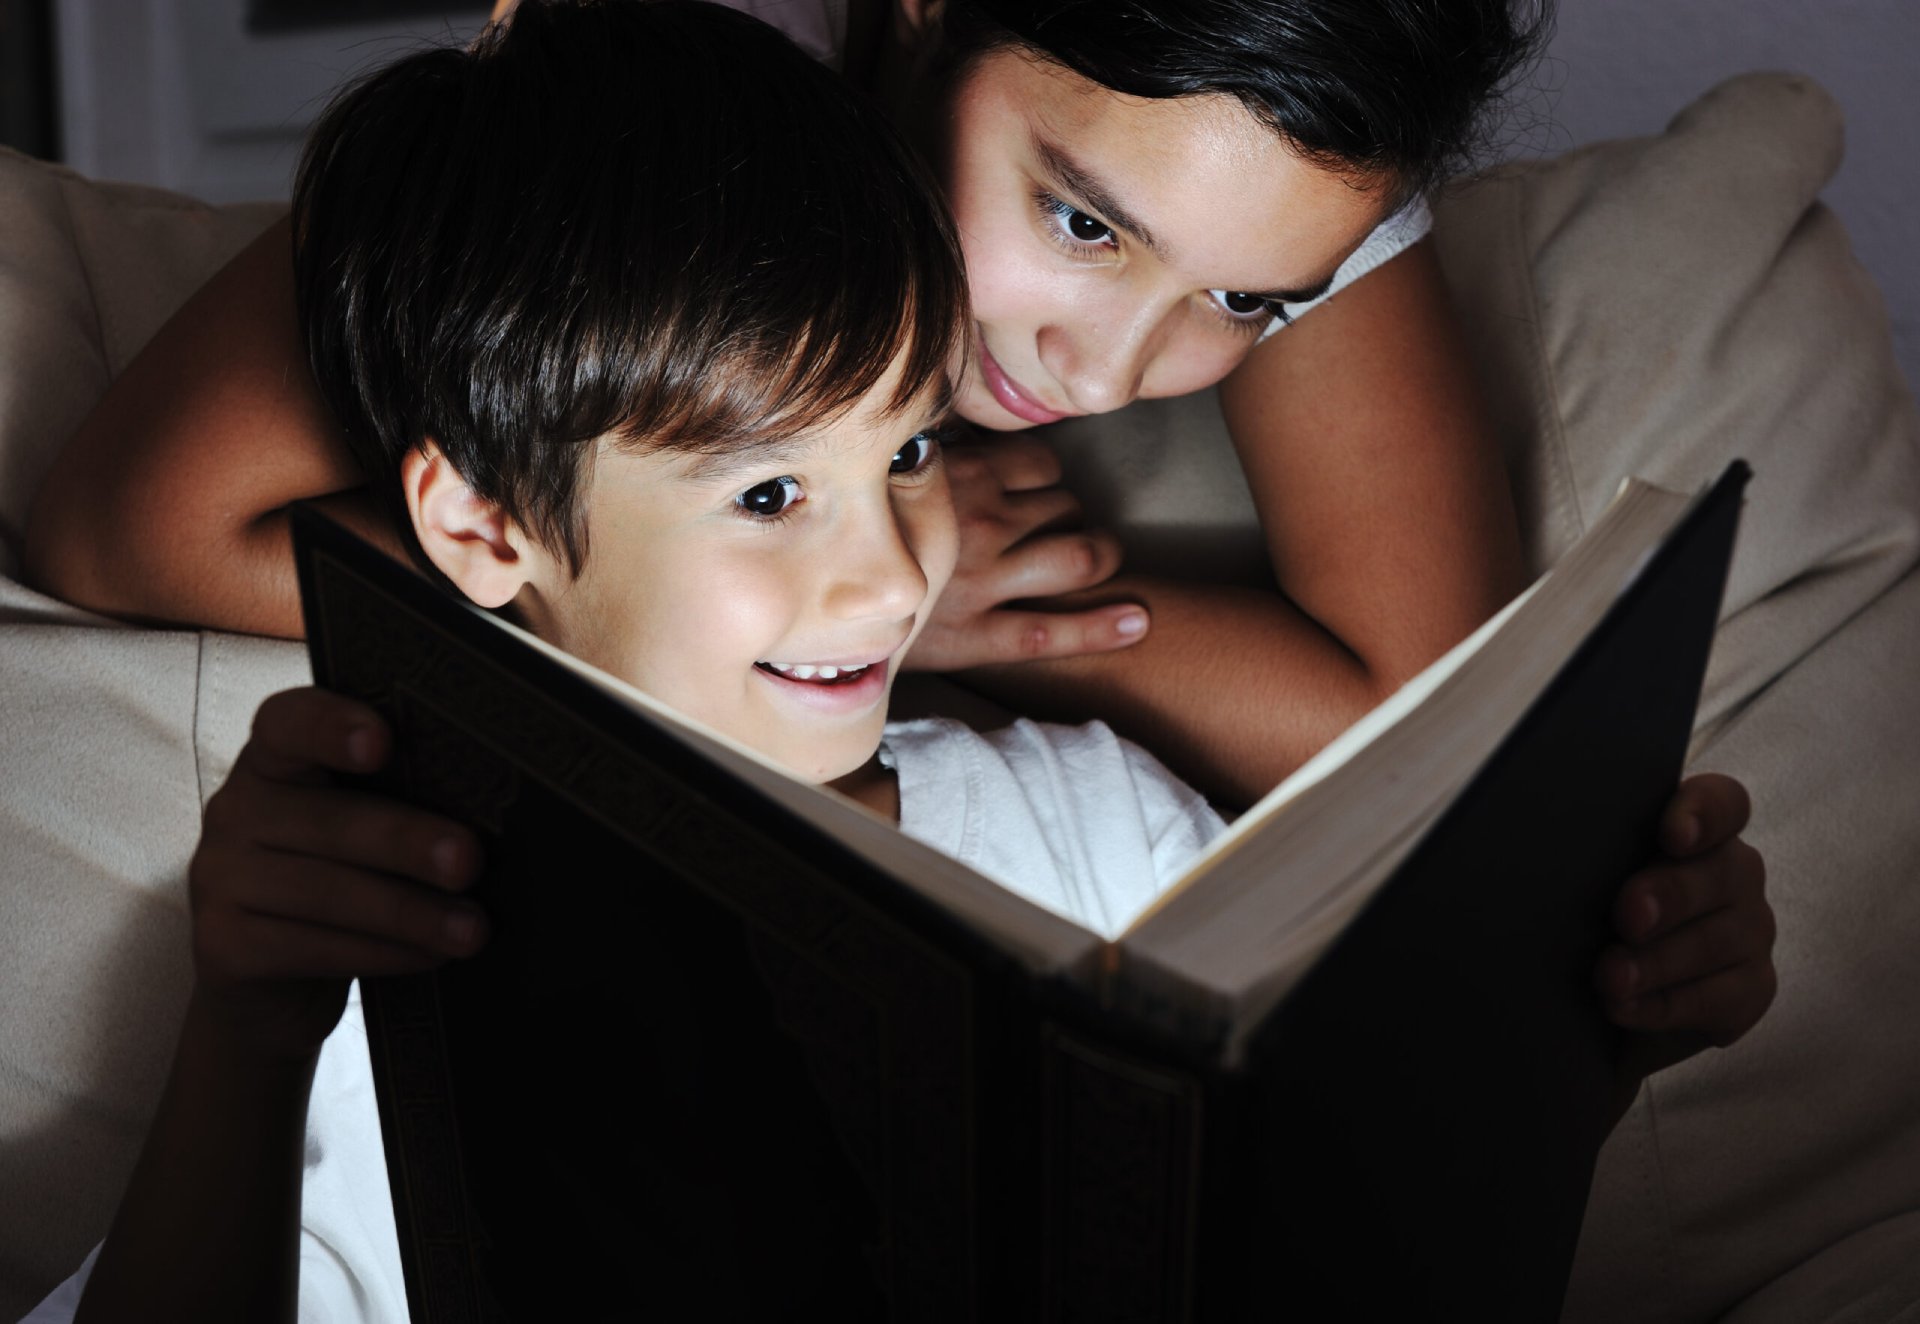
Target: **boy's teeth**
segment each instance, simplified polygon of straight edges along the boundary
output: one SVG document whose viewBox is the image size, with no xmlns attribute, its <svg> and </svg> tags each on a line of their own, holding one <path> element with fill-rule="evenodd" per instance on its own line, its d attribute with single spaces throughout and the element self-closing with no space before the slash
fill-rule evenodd
<svg viewBox="0 0 1920 1324">
<path fill-rule="evenodd" d="M 827 665 L 801 664 L 789 664 L 770 662 L 766 666 L 777 672 L 801 680 L 817 679 L 829 681 L 836 680 L 844 676 L 853 676 L 865 670 L 866 665 L 842 667 Z"/>
</svg>

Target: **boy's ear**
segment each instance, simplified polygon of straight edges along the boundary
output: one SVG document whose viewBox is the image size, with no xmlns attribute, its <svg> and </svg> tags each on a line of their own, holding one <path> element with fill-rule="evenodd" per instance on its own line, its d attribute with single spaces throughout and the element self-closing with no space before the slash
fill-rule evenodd
<svg viewBox="0 0 1920 1324">
<path fill-rule="evenodd" d="M 406 454 L 400 466 L 403 491 L 415 534 L 430 561 L 472 601 L 485 608 L 497 608 L 512 600 L 535 573 L 534 557 L 522 531 L 498 507 L 476 495 L 430 437 Z"/>
</svg>

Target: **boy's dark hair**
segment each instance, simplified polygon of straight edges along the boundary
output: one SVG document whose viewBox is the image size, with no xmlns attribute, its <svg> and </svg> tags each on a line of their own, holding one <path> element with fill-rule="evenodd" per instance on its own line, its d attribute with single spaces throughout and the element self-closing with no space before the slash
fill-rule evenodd
<svg viewBox="0 0 1920 1324">
<path fill-rule="evenodd" d="M 429 436 L 477 494 L 500 508 L 577 572 L 586 554 L 585 498 L 594 438 L 715 451 L 816 427 L 851 409 L 905 353 L 892 408 L 903 410 L 943 377 L 964 328 L 965 284 L 956 238 L 935 190 L 880 115 L 775 30 L 736 12 L 691 0 L 527 0 L 470 47 L 410 54 L 360 80 L 333 101 L 310 137 L 296 179 L 293 224 L 298 305 L 315 378 L 385 509 L 410 530 L 397 475 L 402 457 Z"/>
<path fill-rule="evenodd" d="M 1424 193 L 1472 157 L 1490 107 L 1550 35 L 1550 0 L 948 0 L 940 18 L 947 68 L 956 69 L 992 50 L 1016 45 L 1118 92 L 1157 100 L 1212 93 L 1233 96 L 1313 162 L 1356 174 L 1387 173 L 1397 199 Z"/>
</svg>

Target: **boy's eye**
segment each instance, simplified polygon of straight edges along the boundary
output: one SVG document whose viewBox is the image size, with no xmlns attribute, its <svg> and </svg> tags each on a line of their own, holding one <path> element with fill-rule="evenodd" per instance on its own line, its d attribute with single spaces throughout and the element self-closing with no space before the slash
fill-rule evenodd
<svg viewBox="0 0 1920 1324">
<path fill-rule="evenodd" d="M 1273 303 L 1256 294 L 1222 290 L 1212 290 L 1208 293 L 1228 315 L 1236 319 L 1252 321 L 1282 315 Z"/>
<path fill-rule="evenodd" d="M 790 476 L 781 476 L 746 489 L 735 498 L 736 504 L 746 514 L 759 517 L 772 517 L 782 514 L 803 497 L 798 481 Z"/>
<path fill-rule="evenodd" d="M 925 467 L 932 459 L 938 449 L 938 439 L 935 433 L 924 431 L 914 435 L 893 455 L 889 472 L 894 475 L 912 474 Z"/>
</svg>

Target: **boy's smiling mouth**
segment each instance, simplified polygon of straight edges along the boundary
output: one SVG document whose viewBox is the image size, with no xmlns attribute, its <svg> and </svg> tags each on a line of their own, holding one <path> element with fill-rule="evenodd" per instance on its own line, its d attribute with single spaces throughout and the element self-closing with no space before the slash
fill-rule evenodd
<svg viewBox="0 0 1920 1324">
<path fill-rule="evenodd" d="M 854 665 L 794 664 L 775 662 L 757 662 L 756 667 L 773 673 L 783 679 L 818 684 L 847 683 L 857 679 L 873 665 L 866 663 Z"/>
<path fill-rule="evenodd" d="M 871 712 L 877 705 L 883 709 L 892 683 L 888 656 L 865 662 L 808 663 L 756 662 L 753 669 L 785 700 L 826 716 L 847 717 Z"/>
</svg>

